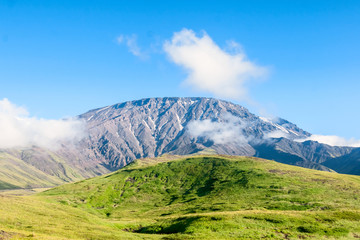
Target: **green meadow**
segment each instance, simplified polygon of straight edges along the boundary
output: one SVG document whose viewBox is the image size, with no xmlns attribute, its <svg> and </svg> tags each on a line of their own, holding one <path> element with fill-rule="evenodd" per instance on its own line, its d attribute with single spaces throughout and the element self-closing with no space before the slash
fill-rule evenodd
<svg viewBox="0 0 360 240">
<path fill-rule="evenodd" d="M 12 196 L 7 193 L 0 194 L 0 239 L 355 239 L 360 238 L 360 177 L 312 170 L 282 164 L 267 160 L 255 158 L 210 155 L 181 157 L 165 156 L 159 158 L 138 160 L 124 168 L 113 173 L 74 183 L 64 185 L 29 196 Z"/>
</svg>

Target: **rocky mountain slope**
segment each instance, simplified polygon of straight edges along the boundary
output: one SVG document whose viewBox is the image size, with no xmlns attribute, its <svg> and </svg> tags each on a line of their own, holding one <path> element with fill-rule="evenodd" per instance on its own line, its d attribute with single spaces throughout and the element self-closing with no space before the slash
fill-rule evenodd
<svg viewBox="0 0 360 240">
<path fill-rule="evenodd" d="M 261 141 L 269 132 L 284 131 L 292 138 L 303 138 L 311 135 L 283 119 L 280 123 L 273 123 L 267 119 L 263 119 L 251 113 L 245 107 L 228 102 L 210 98 L 152 98 L 118 104 L 90 111 L 79 116 L 87 121 L 90 136 L 81 142 L 82 149 L 86 149 L 84 154 L 93 159 L 101 159 L 102 163 L 110 169 L 117 169 L 124 166 L 135 159 L 147 157 L 155 157 L 165 153 L 182 154 L 194 153 L 210 147 L 220 154 L 244 155 L 249 156 L 257 155 L 252 142 Z M 204 135 L 194 135 L 189 128 L 189 124 L 196 123 L 200 126 L 192 126 L 196 129 L 205 123 L 209 125 L 206 130 Z M 236 131 L 232 139 L 223 139 L 223 141 L 216 141 L 212 135 L 221 134 L 225 131 L 232 131 Z M 221 129 L 222 125 L 226 125 L 228 129 Z M 242 139 L 236 139 L 236 135 L 242 137 Z M 220 123 L 214 127 L 212 123 Z M 212 122 L 203 122 L 205 119 Z"/>
<path fill-rule="evenodd" d="M 350 153 L 334 158 L 331 158 L 324 162 L 323 165 L 336 170 L 341 173 L 344 173 L 356 175 L 360 175 L 360 148 L 353 148 Z"/>
<path fill-rule="evenodd" d="M 334 147 L 312 141 L 298 142 L 312 134 L 301 129 L 295 125 L 283 119 L 271 120 L 254 115 L 242 106 L 229 102 L 211 98 L 177 98 L 151 98 L 121 103 L 90 111 L 79 116 L 87 122 L 89 133 L 89 137 L 83 140 L 77 148 L 71 148 L 69 152 L 73 152 L 78 158 L 90 161 L 97 161 L 110 170 L 118 169 L 138 158 L 155 157 L 167 153 L 182 155 L 195 153 L 210 149 L 219 154 L 258 156 L 275 160 L 284 163 L 310 168 L 325 170 L 330 170 L 323 162 L 345 156 L 351 152 L 353 148 L 345 147 Z M 334 167 L 335 172 L 341 168 Z"/>
</svg>

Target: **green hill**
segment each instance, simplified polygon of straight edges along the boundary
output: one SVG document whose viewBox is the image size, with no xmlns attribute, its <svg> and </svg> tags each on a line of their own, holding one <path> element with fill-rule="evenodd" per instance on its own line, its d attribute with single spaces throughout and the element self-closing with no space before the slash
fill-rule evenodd
<svg viewBox="0 0 360 240">
<path fill-rule="evenodd" d="M 0 213 L 0 231 L 17 236 L 39 239 L 348 239 L 360 237 L 360 177 L 305 169 L 256 158 L 221 156 L 194 156 L 176 159 L 166 156 L 162 158 L 139 160 L 114 173 L 58 187 L 30 197 L 3 197 Z M 16 211 L 15 216 L 8 214 L 12 211 Z"/>
</svg>

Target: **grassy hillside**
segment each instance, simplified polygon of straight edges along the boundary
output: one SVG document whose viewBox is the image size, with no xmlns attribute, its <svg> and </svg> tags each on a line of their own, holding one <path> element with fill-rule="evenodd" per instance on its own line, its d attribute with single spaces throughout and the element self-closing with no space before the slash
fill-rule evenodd
<svg viewBox="0 0 360 240">
<path fill-rule="evenodd" d="M 43 198 L 39 198 L 34 196 L 21 197 L 5 196 L 0 195 L 0 240 L 17 239 L 56 240 L 73 239 L 115 239 L 143 239 L 121 230 L 121 225 L 108 221 L 78 209 L 59 204 L 46 202 Z"/>
<path fill-rule="evenodd" d="M 60 185 L 67 182 L 72 182 L 81 180 L 88 176 L 96 176 L 96 174 L 88 174 L 81 171 L 81 169 L 72 166 L 57 155 L 49 151 L 34 147 L 35 148 L 23 149 L 0 150 L 0 190 L 22 188 L 29 188 L 52 187 Z M 102 169 L 98 170 L 101 172 Z"/>
<path fill-rule="evenodd" d="M 354 239 L 360 237 L 360 177 L 305 169 L 256 158 L 220 156 L 196 156 L 176 160 L 166 157 L 138 161 L 118 171 L 111 174 L 61 186 L 44 192 L 36 196 L 24 197 L 2 197 L 0 210 L 0 240 L 2 230 L 9 234 L 38 239 L 261 239 Z"/>
</svg>

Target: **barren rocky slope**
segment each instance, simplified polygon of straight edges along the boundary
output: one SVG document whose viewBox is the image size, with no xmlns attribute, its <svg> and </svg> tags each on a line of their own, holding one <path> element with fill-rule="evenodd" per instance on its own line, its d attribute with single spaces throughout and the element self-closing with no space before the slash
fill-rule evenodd
<svg viewBox="0 0 360 240">
<path fill-rule="evenodd" d="M 79 116 L 88 123 L 89 137 L 81 142 L 80 147 L 71 150 L 78 158 L 83 159 L 87 158 L 91 161 L 97 161 L 110 170 L 114 170 L 122 167 L 137 158 L 154 157 L 167 153 L 183 155 L 211 149 L 218 154 L 257 156 L 273 159 L 280 162 L 316 169 L 329 170 L 326 166 L 320 164 L 328 160 L 340 157 L 349 153 L 353 148 L 341 147 L 334 147 L 311 141 L 299 142 L 297 141 L 312 135 L 283 119 L 271 120 L 254 115 L 242 106 L 229 102 L 211 98 L 177 98 L 151 98 L 121 103 L 90 111 Z"/>
</svg>

